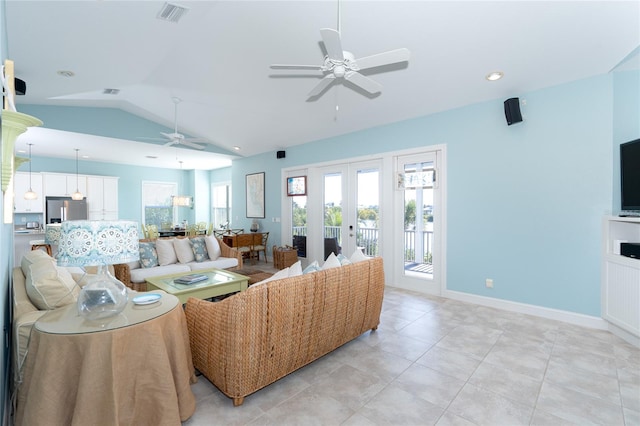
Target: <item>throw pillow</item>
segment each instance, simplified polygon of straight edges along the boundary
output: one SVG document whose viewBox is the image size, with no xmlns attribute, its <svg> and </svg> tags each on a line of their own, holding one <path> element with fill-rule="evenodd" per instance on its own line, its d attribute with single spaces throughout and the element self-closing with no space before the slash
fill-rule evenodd
<svg viewBox="0 0 640 426">
<path fill-rule="evenodd" d="M 194 255 L 191 244 L 188 238 L 176 238 L 173 242 L 176 255 L 180 263 L 187 264 L 185 263 L 193 262 L 195 258 Z"/>
<path fill-rule="evenodd" d="M 316 261 L 314 261 L 310 264 L 303 270 L 303 274 L 312 273 L 321 270 L 319 266 L 317 259 Z"/>
<path fill-rule="evenodd" d="M 25 277 L 27 276 L 29 266 L 34 263 L 43 259 L 48 259 L 51 261 L 55 260 L 42 250 L 32 250 L 23 255 L 21 262 L 21 268 Z"/>
<path fill-rule="evenodd" d="M 52 259 L 42 259 L 28 266 L 25 285 L 28 296 L 32 303 L 40 310 L 52 310 L 76 302 L 80 290 L 70 273 L 63 268 L 56 267 Z"/>
<path fill-rule="evenodd" d="M 299 259 L 298 261 L 289 267 L 289 277 L 292 277 L 302 275 L 302 271 L 301 262 Z"/>
<path fill-rule="evenodd" d="M 352 262 L 345 256 L 341 253 L 337 255 L 337 258 L 340 263 L 341 266 L 352 264 Z"/>
<path fill-rule="evenodd" d="M 139 260 L 142 268 L 149 268 L 154 267 L 159 265 L 158 256 L 155 246 L 155 242 L 139 242 Z"/>
<path fill-rule="evenodd" d="M 270 277 L 266 279 L 256 283 L 252 285 L 252 287 L 257 285 L 266 283 L 270 281 L 287 278 L 289 277 L 289 267 L 288 267 L 279 271 Z"/>
<path fill-rule="evenodd" d="M 191 238 L 189 240 L 191 244 L 191 248 L 196 262 L 202 262 L 209 259 L 209 257 L 204 237 L 197 237 Z"/>
<path fill-rule="evenodd" d="M 215 236 L 208 236 L 204 237 L 208 255 L 211 260 L 217 260 L 221 255 L 221 251 L 219 243 Z"/>
<path fill-rule="evenodd" d="M 368 257 L 364 255 L 361 249 L 357 248 L 354 252 L 350 258 L 351 263 L 355 263 L 363 261 L 368 260 Z"/>
<path fill-rule="evenodd" d="M 321 269 L 325 270 L 341 266 L 340 262 L 334 253 L 331 253 L 326 260 Z"/>
<path fill-rule="evenodd" d="M 176 253 L 174 247 L 173 242 L 174 238 L 169 239 L 160 239 L 156 240 L 156 249 L 158 257 L 159 266 L 163 266 L 177 263 L 178 261 Z"/>
</svg>

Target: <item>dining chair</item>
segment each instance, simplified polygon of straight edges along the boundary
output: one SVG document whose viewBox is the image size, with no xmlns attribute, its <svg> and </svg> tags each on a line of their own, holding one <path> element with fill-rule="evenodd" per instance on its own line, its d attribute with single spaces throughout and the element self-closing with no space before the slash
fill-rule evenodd
<svg viewBox="0 0 640 426">
<path fill-rule="evenodd" d="M 242 233 L 235 236 L 236 242 L 235 248 L 246 258 L 251 259 L 254 248 L 254 234 L 246 234 Z"/>
<path fill-rule="evenodd" d="M 255 244 L 253 248 L 253 252 L 254 252 L 257 258 L 257 261 L 259 261 L 259 254 L 261 251 L 265 253 L 264 254 L 265 262 L 267 262 L 267 258 L 266 251 L 268 242 L 269 232 L 263 232 L 263 233 L 255 235 L 258 239 Z"/>
</svg>

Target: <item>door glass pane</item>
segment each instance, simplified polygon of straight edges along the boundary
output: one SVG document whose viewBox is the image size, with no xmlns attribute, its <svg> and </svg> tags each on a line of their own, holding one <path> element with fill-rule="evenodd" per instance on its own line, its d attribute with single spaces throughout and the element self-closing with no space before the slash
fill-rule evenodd
<svg viewBox="0 0 640 426">
<path fill-rule="evenodd" d="M 379 172 L 377 169 L 357 170 L 357 192 L 356 197 L 357 215 L 356 244 L 366 256 L 375 256 L 379 255 L 378 241 L 380 220 L 379 216 L 380 212 L 379 203 Z"/>
<path fill-rule="evenodd" d="M 342 173 L 333 173 L 324 175 L 324 238 L 336 238 L 339 246 L 343 240 L 341 234 L 342 218 Z"/>
<path fill-rule="evenodd" d="M 433 246 L 433 190 L 434 168 L 433 162 L 421 162 L 412 164 L 405 164 L 404 170 L 404 251 L 405 273 L 433 274 L 432 252 Z"/>
<path fill-rule="evenodd" d="M 293 238 L 292 245 L 297 249 L 299 257 L 306 257 L 306 246 L 307 224 L 307 196 L 292 196 L 292 209 L 291 213 L 292 233 Z"/>
</svg>

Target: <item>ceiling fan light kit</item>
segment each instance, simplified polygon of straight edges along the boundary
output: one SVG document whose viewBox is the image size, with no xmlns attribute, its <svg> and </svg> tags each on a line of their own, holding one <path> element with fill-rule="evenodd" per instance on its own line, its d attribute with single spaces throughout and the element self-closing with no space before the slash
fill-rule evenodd
<svg viewBox="0 0 640 426">
<path fill-rule="evenodd" d="M 353 53 L 343 50 L 339 31 L 329 28 L 319 30 L 327 52 L 322 66 L 306 65 L 289 65 L 275 64 L 271 65 L 271 69 L 289 69 L 318 70 L 326 74 L 321 80 L 308 94 L 309 98 L 320 96 L 334 81 L 346 80 L 370 94 L 381 93 L 382 85 L 370 78 L 363 75 L 358 71 L 408 61 L 410 57 L 409 49 L 402 48 L 356 59 Z"/>
</svg>

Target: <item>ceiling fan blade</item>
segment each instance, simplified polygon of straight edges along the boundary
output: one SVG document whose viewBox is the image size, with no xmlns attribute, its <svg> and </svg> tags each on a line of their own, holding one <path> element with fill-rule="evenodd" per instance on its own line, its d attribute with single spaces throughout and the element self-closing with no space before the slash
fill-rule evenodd
<svg viewBox="0 0 640 426">
<path fill-rule="evenodd" d="M 179 135 L 176 133 L 168 133 L 160 132 L 160 134 L 164 136 L 164 137 L 173 141 L 174 140 L 179 138 Z"/>
<path fill-rule="evenodd" d="M 184 140 L 189 142 L 196 143 L 213 143 L 208 140 L 204 138 L 185 138 Z"/>
<path fill-rule="evenodd" d="M 177 142 L 179 141 L 173 140 L 171 141 L 170 141 L 164 144 L 163 146 L 171 146 L 179 143 Z"/>
<path fill-rule="evenodd" d="M 410 51 L 405 48 L 398 49 L 356 59 L 356 63 L 360 70 L 381 66 L 401 62 L 408 61 L 410 56 Z"/>
<path fill-rule="evenodd" d="M 276 64 L 272 64 L 269 68 L 276 69 L 294 69 L 315 70 L 320 70 L 322 67 L 318 65 L 296 65 Z"/>
<path fill-rule="evenodd" d="M 324 91 L 336 78 L 333 74 L 328 74 L 309 92 L 308 97 L 313 97 L 318 95 Z"/>
<path fill-rule="evenodd" d="M 355 71 L 350 71 L 345 74 L 345 79 L 358 86 L 364 90 L 372 94 L 376 93 L 381 92 L 383 86 L 375 81 Z"/>
<path fill-rule="evenodd" d="M 191 147 L 196 149 L 203 150 L 204 148 L 203 146 L 190 142 L 186 140 L 184 140 L 180 142 L 180 144 Z"/>
<path fill-rule="evenodd" d="M 329 57 L 331 59 L 340 61 L 344 61 L 344 56 L 339 32 L 335 30 L 328 28 L 324 28 L 320 30 L 323 41 Z"/>
</svg>

